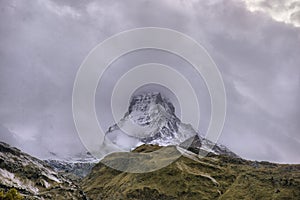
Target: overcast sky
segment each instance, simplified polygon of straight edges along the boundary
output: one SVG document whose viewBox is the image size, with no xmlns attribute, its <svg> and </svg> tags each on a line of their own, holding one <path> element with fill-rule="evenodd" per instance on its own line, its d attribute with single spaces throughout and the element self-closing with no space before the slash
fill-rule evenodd
<svg viewBox="0 0 300 200">
<path fill-rule="evenodd" d="M 219 141 L 241 156 L 247 159 L 294 163 L 300 163 L 300 55 L 300 4 L 295 0 L 283 1 L 265 0 L 245 1 L 229 0 L 210 0 L 206 1 L 196 0 L 134 0 L 130 1 L 118 0 L 85 1 L 75 0 L 35 0 L 31 1 L 13 0 L 0 0 L 0 139 L 17 146 L 29 153 L 44 158 L 49 151 L 62 155 L 77 153 L 84 150 L 75 129 L 72 116 L 72 88 L 76 73 L 84 58 L 95 46 L 108 37 L 119 32 L 137 27 L 154 26 L 175 29 L 192 37 L 205 47 L 219 68 L 225 83 L 228 107 L 225 126 Z M 142 56 L 138 62 L 149 61 L 158 54 L 152 52 L 151 56 Z M 157 59 L 163 62 L 167 57 Z M 210 99 L 206 99 L 203 105 L 207 104 Z M 120 64 L 131 63 L 127 61 Z"/>
</svg>

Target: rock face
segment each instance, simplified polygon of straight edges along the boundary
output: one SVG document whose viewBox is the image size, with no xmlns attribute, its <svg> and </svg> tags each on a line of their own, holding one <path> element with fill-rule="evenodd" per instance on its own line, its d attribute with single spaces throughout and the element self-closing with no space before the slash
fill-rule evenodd
<svg viewBox="0 0 300 200">
<path fill-rule="evenodd" d="M 55 171 L 48 165 L 44 162 L 27 154 L 26 154 L 15 148 L 11 147 L 7 144 L 0 142 L 0 188 L 6 190 L 11 188 L 15 188 L 27 199 L 85 199 L 85 195 L 79 187 L 69 179 L 59 174 Z"/>
<path fill-rule="evenodd" d="M 181 140 L 185 135 L 179 135 L 179 131 L 180 121 L 175 115 L 175 109 L 171 102 L 169 102 L 161 97 L 160 93 L 151 93 L 149 94 L 141 95 L 133 97 L 130 103 L 128 110 L 128 118 L 134 123 L 140 126 L 145 127 L 153 130 L 149 131 L 144 137 L 142 137 L 141 141 L 147 143 L 159 143 L 164 141 L 165 143 L 170 144 Z"/>
<path fill-rule="evenodd" d="M 218 155 L 229 155 L 229 156 L 238 158 L 239 156 L 230 150 L 225 146 L 221 144 L 216 144 L 204 138 L 200 137 L 197 135 L 196 135 L 181 143 L 179 146 L 192 152 L 196 154 L 202 155 L 205 156 L 209 153 L 215 154 Z"/>
<path fill-rule="evenodd" d="M 153 172 L 145 173 L 129 173 L 115 170 L 106 166 L 102 163 L 114 162 L 119 163 L 123 162 L 124 156 L 130 159 L 130 155 L 126 156 L 126 152 L 118 153 L 114 153 L 108 156 L 101 162 L 96 165 L 88 176 L 83 179 L 82 183 L 82 187 L 89 198 L 93 199 L 138 200 L 142 199 L 149 200 L 175 200 L 180 199 L 185 200 L 216 199 L 220 200 L 235 199 L 300 199 L 300 165 L 296 165 L 274 164 L 266 162 L 255 162 L 246 160 L 228 155 L 222 155 L 210 154 L 206 157 L 200 158 L 193 152 L 174 146 L 169 146 L 170 150 L 181 152 L 183 156 L 178 159 L 170 165 Z M 148 153 L 162 148 L 155 145 L 143 145 L 134 150 L 135 153 Z M 141 163 L 146 163 L 150 160 L 146 159 L 138 161 Z M 135 162 L 134 158 L 127 163 Z M 161 162 L 160 159 L 155 162 Z M 172 156 L 171 152 L 168 156 Z"/>
</svg>

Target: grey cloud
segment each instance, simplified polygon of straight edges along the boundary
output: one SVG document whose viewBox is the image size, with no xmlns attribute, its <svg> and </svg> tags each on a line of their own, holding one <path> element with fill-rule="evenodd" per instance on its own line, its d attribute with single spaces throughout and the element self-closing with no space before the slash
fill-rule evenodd
<svg viewBox="0 0 300 200">
<path fill-rule="evenodd" d="M 218 66 L 224 79 L 228 100 L 228 107 L 226 123 L 220 141 L 245 158 L 283 162 L 299 162 L 299 128 L 300 110 L 299 106 L 300 68 L 299 29 L 273 20 L 266 15 L 250 12 L 244 4 L 236 1 L 133 1 L 66 1 L 20 1 L 16 0 L 7 2 L 1 1 L 0 24 L 0 123 L 21 138 L 32 138 L 18 145 L 26 151 L 35 154 L 42 151 L 56 151 L 62 154 L 75 153 L 75 151 L 84 151 L 74 127 L 71 107 L 73 82 L 78 68 L 85 57 L 92 48 L 111 35 L 128 29 L 145 26 L 156 26 L 170 28 L 186 33 L 204 45 Z M 141 54 L 139 62 L 148 61 L 157 57 L 156 53 L 151 57 Z M 119 62 L 119 66 L 134 64 L 136 59 L 129 60 L 123 62 Z M 280 2 L 268 1 L 269 5 L 259 5 L 263 10 Z M 161 61 L 172 65 L 172 59 L 157 58 Z M 184 72 L 192 81 L 197 79 L 187 72 Z M 1 131 L 1 136 L 10 135 L 8 131 Z M 204 95 L 205 107 L 210 100 Z M 293 14 L 293 20 L 298 20 L 297 14 Z M 106 83 L 113 84 L 112 80 Z"/>
</svg>

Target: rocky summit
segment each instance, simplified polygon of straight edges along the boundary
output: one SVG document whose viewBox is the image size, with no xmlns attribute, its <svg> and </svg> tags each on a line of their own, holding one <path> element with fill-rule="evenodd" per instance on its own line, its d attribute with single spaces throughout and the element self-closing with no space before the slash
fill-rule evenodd
<svg viewBox="0 0 300 200">
<path fill-rule="evenodd" d="M 129 137 L 136 140 L 137 142 L 149 144 L 155 144 L 163 146 L 170 145 L 176 145 L 197 134 L 195 130 L 189 125 L 181 123 L 180 119 L 175 115 L 175 109 L 172 103 L 165 98 L 162 97 L 160 93 L 146 93 L 141 95 L 133 96 L 131 99 L 128 110 L 124 115 L 124 117 L 116 124 L 110 127 L 107 132 L 106 135 L 112 142 L 120 146 L 119 138 L 122 134 L 125 137 Z"/>
<path fill-rule="evenodd" d="M 182 123 L 175 113 L 175 108 L 170 101 L 159 93 L 146 93 L 134 96 L 133 96 L 130 101 L 128 110 L 120 121 L 109 128 L 106 134 L 106 137 L 115 144 L 120 147 L 126 149 L 131 149 L 142 144 L 152 144 L 161 146 L 176 145 L 181 145 L 181 147 L 187 148 L 191 146 L 194 150 L 198 149 L 198 153 L 203 150 L 205 151 L 209 150 L 218 154 L 227 154 L 236 155 L 223 145 L 216 144 L 204 138 L 202 134 L 197 132 L 190 124 Z M 129 142 L 124 142 L 125 141 L 131 141 Z"/>
</svg>

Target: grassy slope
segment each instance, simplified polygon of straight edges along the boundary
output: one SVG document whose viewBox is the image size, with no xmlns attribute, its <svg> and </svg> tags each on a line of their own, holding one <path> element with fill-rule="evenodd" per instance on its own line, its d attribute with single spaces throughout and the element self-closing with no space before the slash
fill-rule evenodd
<svg viewBox="0 0 300 200">
<path fill-rule="evenodd" d="M 195 155 L 189 153 L 182 156 L 170 165 L 159 170 L 147 173 L 133 173 L 121 172 L 110 168 L 101 163 L 97 164 L 89 175 L 83 180 L 82 185 L 83 189 L 91 199 L 156 199 L 190 199 L 188 200 L 197 199 L 264 199 L 300 199 L 300 165 L 282 165 L 263 162 L 254 162 L 232 157 L 211 155 L 200 159 Z M 102 162 L 111 163 L 124 163 L 124 156 L 129 156 L 131 160 L 128 165 L 132 164 L 138 166 L 138 162 L 154 162 L 152 157 L 147 157 L 143 160 L 138 160 L 127 153 L 115 153 L 106 157 Z M 152 146 L 142 146 L 134 151 L 140 153 L 150 152 L 159 148 Z M 169 158 L 176 155 L 178 152 L 175 147 L 169 147 L 165 156 Z M 161 161 L 155 159 L 156 163 Z"/>
</svg>

